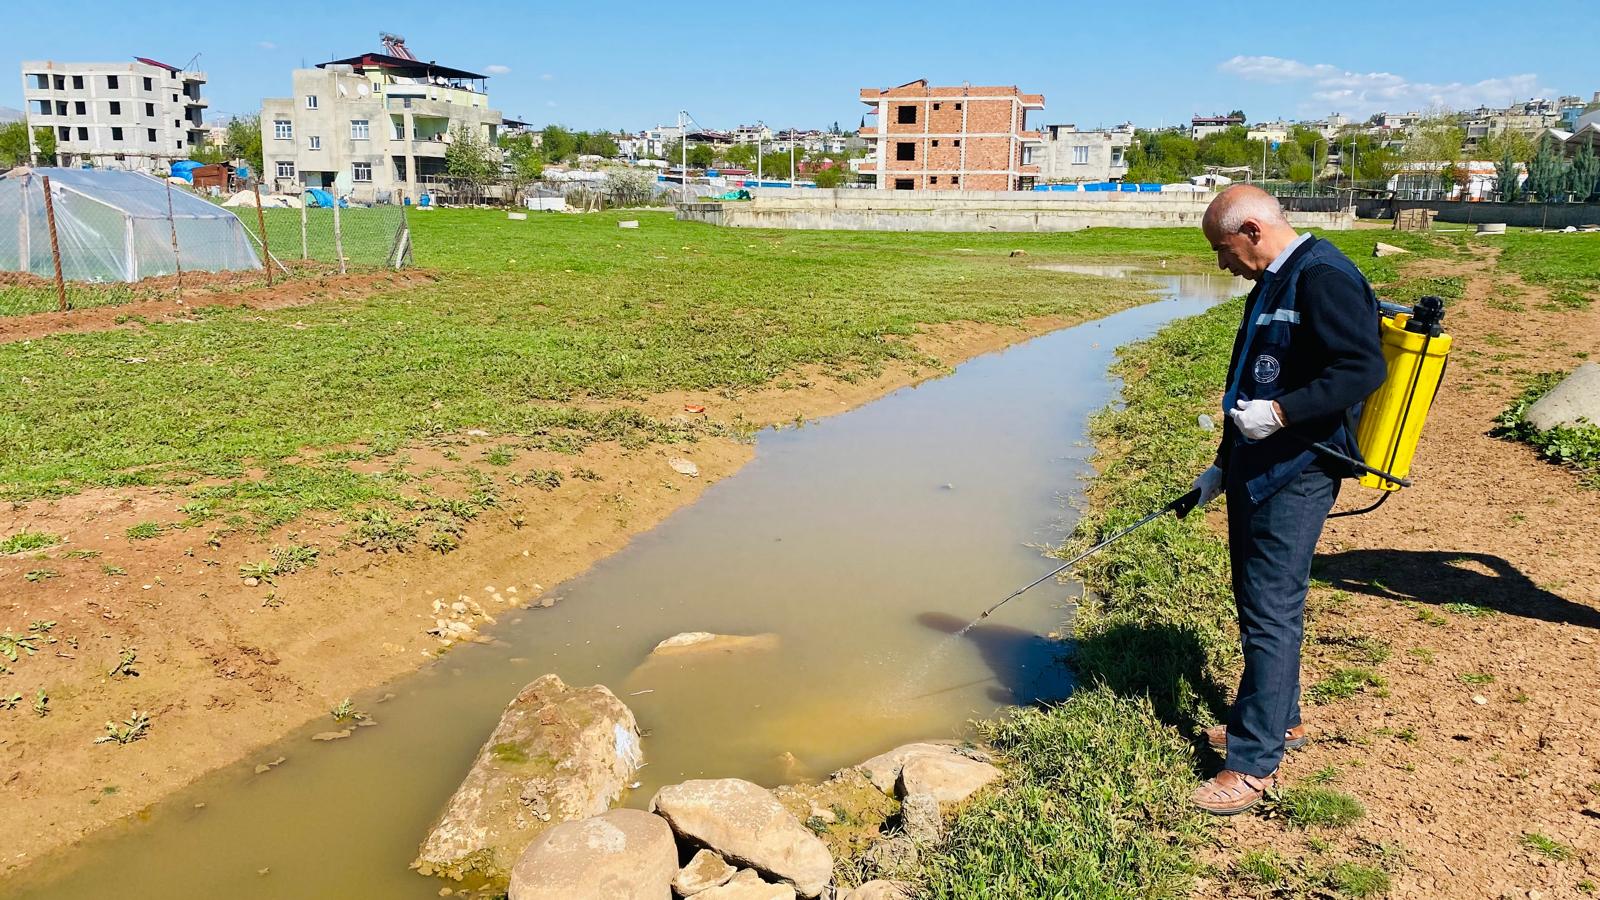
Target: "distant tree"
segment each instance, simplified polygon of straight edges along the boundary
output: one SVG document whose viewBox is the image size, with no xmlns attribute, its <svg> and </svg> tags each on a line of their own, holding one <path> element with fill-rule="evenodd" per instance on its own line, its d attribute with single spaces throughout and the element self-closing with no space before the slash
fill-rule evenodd
<svg viewBox="0 0 1600 900">
<path fill-rule="evenodd" d="M 1184 133 L 1172 130 L 1155 132 L 1141 130 L 1136 132 L 1134 145 L 1130 146 L 1127 156 L 1129 168 L 1126 180 L 1144 182 L 1180 182 L 1201 171 L 1202 165 L 1198 160 L 1199 145 Z"/>
<path fill-rule="evenodd" d="M 1481 159 L 1501 159 L 1508 152 L 1517 160 L 1527 160 L 1535 153 L 1534 140 L 1524 132 L 1508 129 L 1485 138 L 1477 147 L 1476 154 Z"/>
<path fill-rule="evenodd" d="M 841 134 L 839 123 L 836 119 L 833 123 L 829 133 L 835 135 Z"/>
<path fill-rule="evenodd" d="M 835 165 L 829 168 L 814 170 L 810 176 L 818 188 L 835 188 L 851 180 L 852 176 L 847 165 Z"/>
<path fill-rule="evenodd" d="M 1245 114 L 1243 110 L 1239 109 L 1234 109 L 1229 114 L 1230 117 L 1237 118 L 1241 120 L 1245 120 Z"/>
<path fill-rule="evenodd" d="M 752 168 L 755 163 L 756 148 L 754 144 L 738 144 L 726 149 L 722 154 L 722 158 L 731 165 L 747 168 Z"/>
<path fill-rule="evenodd" d="M 452 133 L 452 141 L 446 146 L 445 159 L 445 172 L 453 179 L 473 188 L 475 192 L 494 179 L 498 171 L 498 163 L 495 152 L 472 128 L 461 124 Z"/>
<path fill-rule="evenodd" d="M 1402 158 L 1405 163 L 1434 165 L 1447 185 L 1456 181 L 1455 176 L 1445 177 L 1445 170 L 1462 160 L 1466 131 L 1457 124 L 1455 117 L 1448 113 L 1440 112 L 1418 123 L 1406 143 Z"/>
<path fill-rule="evenodd" d="M 1600 159 L 1595 155 L 1592 138 L 1590 142 L 1580 144 L 1569 170 L 1569 188 L 1577 202 L 1587 202 L 1600 194 Z"/>
<path fill-rule="evenodd" d="M 594 132 L 578 132 L 575 136 L 579 154 L 599 156 L 606 158 L 615 158 L 621 155 L 619 146 L 611 134 L 600 131 Z"/>
<path fill-rule="evenodd" d="M 262 174 L 263 164 L 263 153 L 260 121 L 258 117 L 238 117 L 228 121 L 222 141 L 217 147 L 214 155 L 219 158 L 202 160 L 219 162 L 243 159 L 250 168 L 252 173 L 258 177 Z M 207 148 L 213 146 L 208 143 Z"/>
<path fill-rule="evenodd" d="M 8 168 L 28 163 L 30 151 L 27 124 L 23 121 L 16 121 L 0 127 L 0 167 Z"/>
<path fill-rule="evenodd" d="M 1526 185 L 1529 191 L 1544 202 L 1557 201 L 1565 197 L 1569 178 L 1567 161 L 1554 148 L 1554 142 L 1551 138 L 1540 142 L 1538 149 L 1528 163 L 1528 178 Z"/>
<path fill-rule="evenodd" d="M 58 163 L 56 133 L 51 127 L 39 127 L 34 130 L 34 142 L 37 146 L 38 150 L 36 161 L 40 164 L 46 166 L 52 166 Z"/>
<path fill-rule="evenodd" d="M 1495 164 L 1496 178 L 1496 193 L 1499 200 L 1503 202 L 1511 202 L 1519 199 L 1520 195 L 1518 163 L 1509 145 L 1504 150 L 1499 162 Z"/>
<path fill-rule="evenodd" d="M 552 124 L 545 127 L 541 132 L 542 142 L 542 152 L 545 159 L 552 162 L 560 162 L 577 153 L 577 142 L 572 132 L 561 126 Z"/>
</svg>

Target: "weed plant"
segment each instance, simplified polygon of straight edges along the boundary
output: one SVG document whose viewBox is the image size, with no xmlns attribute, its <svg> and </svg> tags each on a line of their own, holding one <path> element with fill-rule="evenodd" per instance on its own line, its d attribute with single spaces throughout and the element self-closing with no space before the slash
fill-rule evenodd
<svg viewBox="0 0 1600 900">
<path fill-rule="evenodd" d="M 1364 816 L 1365 812 L 1359 801 L 1347 794 L 1324 787 L 1311 785 L 1301 785 L 1285 788 L 1273 803 L 1273 811 L 1294 826 L 1301 828 L 1324 827 L 1341 827 L 1351 824 Z"/>
<path fill-rule="evenodd" d="M 1600 487 L 1600 423 L 1574 426 L 1561 426 L 1541 432 L 1525 419 L 1528 409 L 1566 377 L 1564 371 L 1536 375 L 1520 396 L 1495 419 L 1494 436 L 1530 443 L 1545 459 L 1586 472 L 1585 482 L 1593 487 Z"/>
</svg>

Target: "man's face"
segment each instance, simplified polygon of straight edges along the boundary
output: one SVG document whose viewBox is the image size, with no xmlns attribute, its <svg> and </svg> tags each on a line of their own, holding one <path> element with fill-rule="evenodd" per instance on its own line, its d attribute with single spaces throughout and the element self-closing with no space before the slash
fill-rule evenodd
<svg viewBox="0 0 1600 900">
<path fill-rule="evenodd" d="M 1257 223 L 1247 219 L 1239 231 L 1231 234 L 1222 234 L 1217 227 L 1208 223 L 1204 231 L 1216 255 L 1219 268 L 1229 272 L 1239 277 L 1254 281 L 1259 280 L 1267 265 L 1260 263 L 1258 248 L 1261 232 Z"/>
</svg>

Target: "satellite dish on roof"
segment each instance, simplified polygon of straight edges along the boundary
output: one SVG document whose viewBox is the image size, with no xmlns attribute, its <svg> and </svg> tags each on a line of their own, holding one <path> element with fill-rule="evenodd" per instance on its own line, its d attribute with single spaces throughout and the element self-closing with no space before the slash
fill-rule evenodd
<svg viewBox="0 0 1600 900">
<path fill-rule="evenodd" d="M 334 187 L 336 195 L 340 197 L 348 197 L 352 189 L 352 177 L 350 172 L 346 171 L 340 171 L 335 175 L 334 182 Z"/>
</svg>

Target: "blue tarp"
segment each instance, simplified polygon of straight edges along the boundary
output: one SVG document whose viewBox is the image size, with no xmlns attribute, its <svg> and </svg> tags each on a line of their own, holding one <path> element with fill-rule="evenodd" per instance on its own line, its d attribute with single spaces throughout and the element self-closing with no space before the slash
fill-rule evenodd
<svg viewBox="0 0 1600 900">
<path fill-rule="evenodd" d="M 192 174 L 193 170 L 200 167 L 205 164 L 190 160 L 174 161 L 170 167 L 170 172 L 171 176 L 180 178 L 191 183 L 193 182 Z"/>
<path fill-rule="evenodd" d="M 1096 182 L 1094 183 L 1045 184 L 1034 184 L 1033 191 L 1050 192 L 1064 191 L 1071 192 L 1078 191 L 1101 192 L 1159 192 L 1163 186 L 1158 183 L 1107 182 Z"/>
<path fill-rule="evenodd" d="M 332 208 L 335 201 L 333 195 L 324 190 L 316 188 L 307 188 L 305 193 L 310 195 L 312 202 L 306 205 L 322 208 Z M 342 199 L 338 201 L 341 208 L 348 208 L 348 202 Z"/>
</svg>

